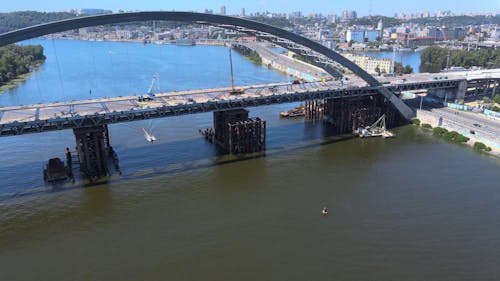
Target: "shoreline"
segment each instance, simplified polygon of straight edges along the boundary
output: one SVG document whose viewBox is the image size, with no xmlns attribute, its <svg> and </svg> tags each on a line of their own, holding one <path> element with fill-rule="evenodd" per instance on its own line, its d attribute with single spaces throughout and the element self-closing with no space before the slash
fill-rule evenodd
<svg viewBox="0 0 500 281">
<path fill-rule="evenodd" d="M 19 76 L 9 81 L 4 85 L 0 86 L 0 95 L 4 94 L 5 92 L 9 90 L 17 87 L 28 80 L 31 76 L 35 74 L 36 70 L 34 71 L 19 75 Z"/>
</svg>

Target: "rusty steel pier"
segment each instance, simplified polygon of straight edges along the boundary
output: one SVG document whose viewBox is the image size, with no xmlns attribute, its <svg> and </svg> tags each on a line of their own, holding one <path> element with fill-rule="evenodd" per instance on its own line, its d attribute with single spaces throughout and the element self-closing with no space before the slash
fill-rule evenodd
<svg viewBox="0 0 500 281">
<path fill-rule="evenodd" d="M 210 136 L 206 136 L 207 138 L 212 137 L 211 141 L 216 144 L 219 149 L 224 153 L 235 154 L 252 153 L 265 150 L 266 132 L 266 121 L 259 118 L 249 118 L 248 115 L 249 111 L 243 108 L 238 108 L 234 109 L 214 111 L 213 116 L 214 128 L 205 131 L 211 134 Z"/>
</svg>

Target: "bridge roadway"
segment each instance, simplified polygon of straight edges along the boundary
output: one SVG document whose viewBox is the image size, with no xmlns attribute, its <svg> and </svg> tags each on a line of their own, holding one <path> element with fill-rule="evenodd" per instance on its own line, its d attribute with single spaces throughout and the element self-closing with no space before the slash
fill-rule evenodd
<svg viewBox="0 0 500 281">
<path fill-rule="evenodd" d="M 230 95 L 231 88 L 204 89 L 156 94 L 151 100 L 140 101 L 138 96 L 128 96 L 77 101 L 5 107 L 0 107 L 0 136 L 8 136 L 56 130 L 76 128 L 170 116 L 206 112 L 223 109 L 301 101 L 312 99 L 337 98 L 378 94 L 379 87 L 368 86 L 361 78 L 352 77 L 344 81 L 314 82 L 295 84 L 289 82 L 237 87 L 244 90 L 244 94 Z M 427 74 L 393 77 L 380 77 L 381 82 L 385 82 L 387 87 L 393 91 L 418 90 L 425 90 L 433 88 L 456 88 L 460 82 L 464 80 L 464 74 L 456 73 L 448 73 L 446 79 L 434 80 L 435 75 Z M 467 77 L 475 77 L 471 74 Z M 492 79 L 491 75 L 486 79 Z"/>
</svg>

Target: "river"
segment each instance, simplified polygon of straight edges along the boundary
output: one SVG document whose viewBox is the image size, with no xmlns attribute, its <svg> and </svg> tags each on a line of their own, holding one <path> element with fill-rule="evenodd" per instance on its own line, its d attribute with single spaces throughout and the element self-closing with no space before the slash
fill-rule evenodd
<svg viewBox="0 0 500 281">
<path fill-rule="evenodd" d="M 421 51 L 400 51 L 402 52 L 397 52 L 395 56 L 395 61 L 400 63 L 404 66 L 409 65 L 413 68 L 414 72 L 415 73 L 419 73 L 420 59 L 420 55 Z M 365 55 L 370 56 L 376 58 L 392 59 L 393 55 L 393 52 L 381 51 L 379 52 L 365 52 Z"/>
<path fill-rule="evenodd" d="M 64 148 L 75 146 L 71 130 L 0 138 L 3 153 L 0 163 L 0 271 L 2 280 L 402 280 L 493 280 L 500 276 L 500 236 L 500 188 L 500 160 L 473 152 L 469 147 L 450 144 L 432 136 L 431 132 L 413 126 L 397 127 L 395 139 L 361 139 L 332 137 L 321 125 L 305 123 L 300 119 L 279 119 L 278 112 L 295 104 L 250 108 L 250 114 L 267 120 L 267 152 L 253 157 L 217 156 L 215 149 L 198 135 L 197 130 L 212 126 L 211 113 L 200 114 L 121 124 L 110 125 L 111 142 L 120 159 L 123 175 L 114 175 L 105 183 L 91 186 L 79 181 L 58 186 L 43 185 L 42 168 L 47 159 L 55 156 L 64 157 Z M 220 47 L 191 47 L 102 42 L 58 41 L 32 40 L 46 46 L 47 62 L 32 78 L 19 87 L 0 95 L 0 105 L 10 105 L 141 93 L 146 91 L 154 73 L 158 73 L 163 91 L 225 86 L 230 86 L 227 49 Z M 287 77 L 252 63 L 233 53 L 236 85 L 287 81 Z M 140 129 L 145 126 L 151 128 L 159 141 L 152 144 L 145 141 Z M 326 205 L 331 212 L 325 216 L 320 211 Z"/>
</svg>

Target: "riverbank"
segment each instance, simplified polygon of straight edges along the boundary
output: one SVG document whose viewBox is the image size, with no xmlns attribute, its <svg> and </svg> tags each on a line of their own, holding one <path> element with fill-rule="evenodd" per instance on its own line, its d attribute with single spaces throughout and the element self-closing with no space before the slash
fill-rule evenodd
<svg viewBox="0 0 500 281">
<path fill-rule="evenodd" d="M 424 128 L 431 129 L 437 127 L 443 128 L 449 131 L 455 131 L 470 140 L 462 143 L 474 148 L 475 142 L 480 142 L 491 148 L 491 151 L 483 151 L 495 157 L 500 158 L 500 143 L 490 136 L 482 132 L 485 126 L 477 123 L 474 123 L 473 128 L 469 128 L 465 122 L 461 122 L 454 120 L 445 114 L 426 110 L 417 110 L 417 118 L 420 122 L 418 123 Z M 470 121 L 474 122 L 478 121 Z"/>
<path fill-rule="evenodd" d="M 238 43 L 237 45 L 247 48 L 257 53 L 260 57 L 263 65 L 299 79 L 307 81 L 317 81 L 331 77 L 323 69 L 296 59 L 280 54 L 278 54 L 262 44 L 248 42 L 250 43 Z"/>
<path fill-rule="evenodd" d="M 4 85 L 1 85 L 0 88 L 0 95 L 4 93 L 6 91 L 14 88 L 25 82 L 30 78 L 32 77 L 32 75 L 37 71 L 33 71 L 28 73 L 20 75 L 16 78 L 9 81 Z"/>
<path fill-rule="evenodd" d="M 148 40 L 140 39 L 134 39 L 112 38 L 105 38 L 107 37 L 99 38 L 94 38 L 78 36 L 67 36 L 69 35 L 62 36 L 58 34 L 53 34 L 40 37 L 48 40 L 75 40 L 79 41 L 102 42 L 113 42 L 128 43 L 151 44 L 156 44 L 163 45 L 161 44 L 171 45 L 169 44 L 175 45 L 177 40 L 156 40 L 146 39 Z M 218 46 L 224 46 L 238 41 L 234 40 L 226 39 L 193 39 L 194 44 L 189 46 L 197 45 Z"/>
</svg>

